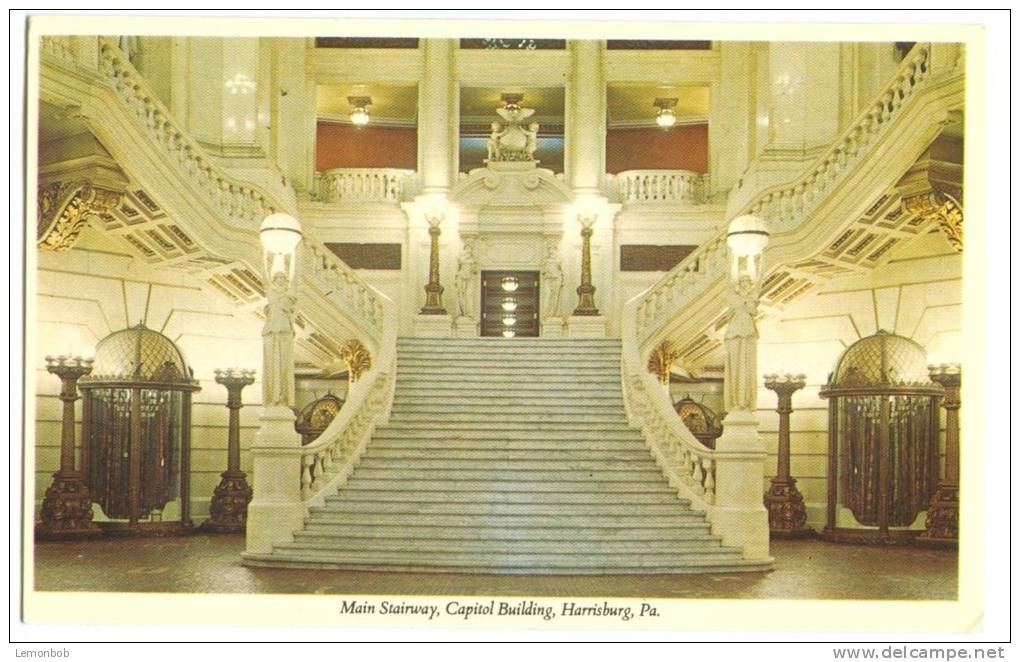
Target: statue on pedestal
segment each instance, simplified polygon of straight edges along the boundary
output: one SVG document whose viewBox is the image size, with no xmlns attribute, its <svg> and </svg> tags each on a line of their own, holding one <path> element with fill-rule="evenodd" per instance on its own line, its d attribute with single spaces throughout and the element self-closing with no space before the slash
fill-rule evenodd
<svg viewBox="0 0 1020 662">
<path fill-rule="evenodd" d="M 537 148 L 539 124 L 533 121 L 525 127 L 522 122 L 535 114 L 535 109 L 522 107 L 523 94 L 515 93 L 505 93 L 501 95 L 504 105 L 495 111 L 507 122 L 505 127 L 499 122 L 492 122 L 490 136 L 487 143 L 487 162 L 532 162 Z"/>
<path fill-rule="evenodd" d="M 724 340 L 725 350 L 724 405 L 727 412 L 741 410 L 754 412 L 756 407 L 757 383 L 756 385 L 757 359 L 756 353 L 758 333 L 755 321 L 758 303 L 759 285 L 747 275 L 742 275 L 732 287 L 727 297 L 732 314 L 726 328 Z"/>
<path fill-rule="evenodd" d="M 471 294 L 478 271 L 478 266 L 473 254 L 473 246 L 469 243 L 465 243 L 463 253 L 458 259 L 458 266 L 455 281 L 455 285 L 457 301 L 457 317 L 472 317 Z"/>
<path fill-rule="evenodd" d="M 293 407 L 295 400 L 293 349 L 294 345 L 294 332 L 293 323 L 296 298 L 291 291 L 289 280 L 285 274 L 278 272 L 273 277 L 267 293 L 267 303 L 264 308 L 265 318 L 263 329 L 263 403 L 264 407 L 279 406 Z"/>
<path fill-rule="evenodd" d="M 564 284 L 564 276 L 560 259 L 556 245 L 549 247 L 549 253 L 542 265 L 541 277 L 545 290 L 544 299 L 545 305 L 544 318 L 558 318 L 560 314 Z"/>
</svg>

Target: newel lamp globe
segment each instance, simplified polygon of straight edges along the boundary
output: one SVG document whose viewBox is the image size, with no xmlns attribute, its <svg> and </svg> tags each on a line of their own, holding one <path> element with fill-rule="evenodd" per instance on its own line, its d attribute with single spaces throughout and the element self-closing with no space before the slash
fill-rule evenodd
<svg viewBox="0 0 1020 662">
<path fill-rule="evenodd" d="M 285 255 L 293 253 L 302 236 L 301 223 L 291 215 L 280 213 L 275 213 L 266 217 L 263 221 L 260 228 L 260 240 L 265 251 L 270 254 Z"/>
<path fill-rule="evenodd" d="M 737 257 L 752 257 L 761 254 L 768 243 L 770 235 L 763 219 L 752 215 L 744 215 L 736 218 L 730 223 L 727 233 L 727 244 Z"/>
</svg>

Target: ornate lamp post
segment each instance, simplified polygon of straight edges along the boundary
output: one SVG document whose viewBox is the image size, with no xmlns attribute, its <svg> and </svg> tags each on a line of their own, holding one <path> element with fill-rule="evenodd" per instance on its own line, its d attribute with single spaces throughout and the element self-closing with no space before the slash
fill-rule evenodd
<svg viewBox="0 0 1020 662">
<path fill-rule="evenodd" d="M 592 283 L 591 254 L 591 238 L 593 234 L 593 226 L 597 218 L 596 214 L 578 214 L 578 220 L 581 224 L 582 250 L 581 273 L 581 282 L 576 291 L 579 296 L 579 302 L 573 313 L 574 316 L 599 316 L 599 311 L 595 305 L 594 294 L 596 289 Z"/>
<path fill-rule="evenodd" d="M 227 407 L 229 411 L 227 470 L 221 474 L 222 480 L 215 490 L 210 505 L 210 519 L 203 525 L 203 529 L 218 532 L 240 532 L 244 529 L 248 505 L 252 497 L 252 490 L 246 480 L 246 473 L 240 470 L 240 435 L 239 412 L 242 406 L 241 393 L 244 388 L 254 382 L 254 370 L 222 369 L 215 370 L 215 381 L 226 387 L 228 394 Z"/>
<path fill-rule="evenodd" d="M 959 426 L 958 413 L 960 406 L 961 371 L 959 364 L 929 365 L 930 378 L 944 388 L 942 405 L 946 410 L 946 448 L 944 477 L 939 481 L 926 517 L 926 530 L 919 535 L 919 539 L 926 542 L 956 545 L 958 540 L 959 498 Z"/>
<path fill-rule="evenodd" d="M 733 413 L 743 412 L 753 420 L 756 409 L 757 389 L 757 344 L 758 334 L 755 321 L 760 287 L 762 253 L 769 240 L 769 234 L 761 218 L 753 216 L 741 216 L 732 221 L 728 230 L 727 241 L 731 254 L 731 279 L 728 300 L 732 314 L 726 328 L 724 344 L 726 348 L 724 401 L 728 419 Z"/>
<path fill-rule="evenodd" d="M 68 538 L 100 535 L 100 530 L 92 521 L 92 504 L 87 484 L 82 475 L 75 467 L 75 402 L 78 398 L 77 383 L 81 377 L 91 372 L 93 360 L 64 356 L 55 357 L 47 356 L 46 361 L 47 371 L 60 377 L 62 387 L 60 398 L 63 403 L 61 437 L 60 470 L 54 474 L 53 482 L 45 494 L 41 510 L 41 524 L 37 525 L 36 534 L 37 538 Z"/>
<path fill-rule="evenodd" d="M 260 238 L 264 251 L 264 268 L 267 285 L 267 300 L 263 333 L 263 367 L 262 371 L 263 403 L 259 429 L 252 443 L 252 473 L 256 489 L 248 506 L 245 530 L 247 551 L 260 553 L 270 550 L 282 532 L 299 528 L 304 515 L 297 480 L 301 470 L 301 438 L 294 429 L 294 314 L 296 303 L 296 266 L 297 252 L 302 235 L 300 222 L 286 214 L 273 214 L 263 221 L 260 231 Z M 285 480 L 289 475 L 296 480 Z"/>
<path fill-rule="evenodd" d="M 765 387 L 777 394 L 779 419 L 777 474 L 771 481 L 770 487 L 764 498 L 765 505 L 769 514 L 769 526 L 771 536 L 789 538 L 810 535 L 813 531 L 805 526 L 807 516 L 803 498 L 796 486 L 796 480 L 790 474 L 790 429 L 789 418 L 792 411 L 792 395 L 805 386 L 805 375 L 765 375 Z"/>
<path fill-rule="evenodd" d="M 439 240 L 441 233 L 441 224 L 444 216 L 440 213 L 428 213 L 425 217 L 429 227 L 430 244 L 429 267 L 429 280 L 425 287 L 426 301 L 420 312 L 424 315 L 446 315 L 447 312 L 442 303 L 442 296 L 444 289 L 440 282 L 439 245 Z"/>
</svg>

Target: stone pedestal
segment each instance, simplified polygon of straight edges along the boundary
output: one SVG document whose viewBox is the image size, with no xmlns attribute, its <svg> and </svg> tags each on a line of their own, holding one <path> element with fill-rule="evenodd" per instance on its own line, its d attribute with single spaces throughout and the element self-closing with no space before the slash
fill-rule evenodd
<svg viewBox="0 0 1020 662">
<path fill-rule="evenodd" d="M 600 315 L 588 316 L 576 316 L 570 316 L 567 320 L 567 336 L 574 338 L 605 338 L 607 334 L 606 329 L 606 318 Z"/>
<path fill-rule="evenodd" d="M 415 316 L 413 324 L 413 335 L 416 337 L 439 337 L 448 338 L 454 336 L 453 318 L 449 314 L 439 315 L 432 315 L 420 314 Z"/>
<path fill-rule="evenodd" d="M 567 333 L 565 319 L 561 317 L 549 317 L 544 320 L 541 325 L 540 333 L 541 337 L 554 338 L 566 337 Z"/>
<path fill-rule="evenodd" d="M 287 407 L 279 406 L 265 409 L 260 417 L 260 428 L 252 442 L 253 474 L 255 481 L 253 498 L 248 506 L 246 532 L 246 553 L 269 553 L 274 544 L 291 541 L 293 532 L 302 527 L 306 513 L 300 494 L 301 458 L 301 438 L 294 428 L 295 414 Z"/>
<path fill-rule="evenodd" d="M 462 316 L 454 319 L 453 336 L 457 338 L 474 338 L 479 337 L 478 323 L 471 317 Z"/>
<path fill-rule="evenodd" d="M 722 536 L 724 545 L 742 548 L 745 559 L 769 559 L 769 528 L 768 513 L 762 502 L 761 489 L 764 479 L 765 446 L 759 435 L 757 417 L 751 412 L 739 410 L 728 414 L 723 423 L 724 431 L 716 443 L 716 485 L 715 506 L 712 510 L 711 521 L 712 533 Z"/>
</svg>

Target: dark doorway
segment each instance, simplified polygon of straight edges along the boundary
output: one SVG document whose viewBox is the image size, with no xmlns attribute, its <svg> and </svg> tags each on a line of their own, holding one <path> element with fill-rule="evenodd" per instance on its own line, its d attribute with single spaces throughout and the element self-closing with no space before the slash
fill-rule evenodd
<svg viewBox="0 0 1020 662">
<path fill-rule="evenodd" d="M 483 271 L 481 289 L 481 335 L 492 337 L 537 337 L 539 333 L 539 271 Z"/>
</svg>

